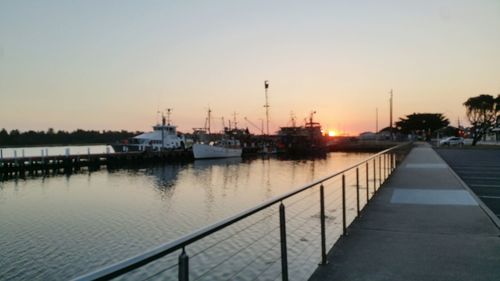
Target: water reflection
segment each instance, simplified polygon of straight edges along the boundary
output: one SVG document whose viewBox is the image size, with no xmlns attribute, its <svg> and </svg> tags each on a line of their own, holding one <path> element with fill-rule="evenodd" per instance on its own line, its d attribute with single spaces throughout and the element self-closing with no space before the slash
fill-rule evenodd
<svg viewBox="0 0 500 281">
<path fill-rule="evenodd" d="M 186 168 L 186 165 L 178 164 L 169 164 L 167 165 L 160 165 L 145 169 L 144 174 L 153 178 L 154 183 L 153 186 L 155 190 L 159 193 L 161 200 L 168 200 L 174 195 L 175 191 L 176 182 L 177 182 L 180 171 Z"/>
<path fill-rule="evenodd" d="M 235 157 L 233 158 L 212 159 L 195 160 L 193 166 L 196 169 L 201 169 L 201 170 L 215 166 L 224 166 L 237 165 L 241 163 L 243 161 L 241 157 Z"/>
</svg>

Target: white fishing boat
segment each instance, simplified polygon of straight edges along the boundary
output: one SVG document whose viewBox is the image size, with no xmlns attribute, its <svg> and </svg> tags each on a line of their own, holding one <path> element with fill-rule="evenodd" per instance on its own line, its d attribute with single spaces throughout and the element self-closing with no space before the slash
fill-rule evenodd
<svg viewBox="0 0 500 281">
<path fill-rule="evenodd" d="M 110 144 L 116 152 L 139 151 L 156 151 L 178 149 L 185 149 L 186 141 L 184 136 L 177 133 L 176 126 L 170 124 L 170 109 L 167 110 L 168 122 L 162 113 L 162 124 L 155 125 L 152 132 L 148 132 L 135 136 L 122 143 Z"/>
<path fill-rule="evenodd" d="M 197 143 L 193 144 L 193 154 L 195 159 L 227 158 L 234 157 L 241 157 L 242 153 L 242 149 L 238 140 L 223 140 L 216 142 L 211 142 L 207 144 L 203 143 Z"/>
</svg>

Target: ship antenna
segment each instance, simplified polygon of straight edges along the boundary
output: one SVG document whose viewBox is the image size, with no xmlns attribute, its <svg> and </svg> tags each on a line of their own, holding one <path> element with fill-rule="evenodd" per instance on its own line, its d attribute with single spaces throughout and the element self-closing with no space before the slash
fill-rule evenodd
<svg viewBox="0 0 500 281">
<path fill-rule="evenodd" d="M 265 85 L 265 98 L 266 102 L 264 106 L 266 109 L 266 113 L 267 127 L 267 135 L 269 135 L 269 106 L 270 108 L 268 101 L 268 95 L 269 81 L 267 80 L 264 81 Z"/>
<path fill-rule="evenodd" d="M 171 118 L 170 120 L 171 113 L 173 109 L 171 108 L 167 108 L 167 125 L 170 126 Z M 164 123 L 166 122 L 162 122 Z M 162 124 L 164 125 L 166 124 Z"/>
<path fill-rule="evenodd" d="M 290 115 L 292 126 L 292 127 L 296 127 L 296 118 L 293 111 L 290 113 Z"/>
</svg>

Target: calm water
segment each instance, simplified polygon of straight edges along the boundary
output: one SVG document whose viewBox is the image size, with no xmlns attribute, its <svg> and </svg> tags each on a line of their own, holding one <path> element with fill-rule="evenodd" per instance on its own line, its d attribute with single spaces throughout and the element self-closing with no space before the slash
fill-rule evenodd
<svg viewBox="0 0 500 281">
<path fill-rule="evenodd" d="M 274 158 L 245 160 L 239 159 L 204 160 L 182 165 L 163 165 L 145 169 L 133 170 L 102 171 L 62 176 L 0 182 L 0 280 L 58 280 L 71 278 L 134 255 L 253 206 L 269 198 L 279 195 L 366 158 L 371 154 L 331 153 L 322 159 L 308 160 L 279 160 Z M 253 230 L 248 225 L 255 225 L 250 221 L 243 225 L 251 230 L 236 243 L 230 242 L 211 253 L 207 252 L 193 255 L 190 265 L 198 279 L 214 280 L 195 265 L 213 263 L 217 256 L 227 256 L 240 241 L 249 241 L 270 226 L 268 223 Z M 175 256 L 167 259 L 174 264 L 171 270 L 152 276 L 152 272 L 163 270 L 168 262 L 138 271 L 127 279 L 176 279 Z M 299 280 L 307 278 L 318 262 L 305 260 L 292 269 L 305 276 L 294 278 Z M 225 279 L 253 280 L 257 273 L 251 273 L 256 264 L 251 266 L 248 272 L 243 270 L 236 275 L 228 275 L 224 271 L 216 278 Z M 290 233 L 290 252 L 292 263 L 294 250 L 293 233 L 298 233 L 299 244 L 308 240 L 307 233 L 301 233 L 307 226 Z M 274 251 L 273 240 L 260 245 L 254 241 L 250 244 L 258 248 L 249 251 L 259 253 L 266 249 Z M 271 280 L 275 278 L 276 266 L 269 261 L 261 266 L 269 266 L 269 277 L 259 275 L 259 280 Z M 308 213 L 299 207 L 305 199 L 295 204 L 297 210 L 290 208 L 289 217 Z M 304 216 L 305 224 L 318 214 L 315 206 L 312 212 Z M 275 209 L 262 213 L 274 222 Z M 209 245 L 209 241 L 201 241 L 197 247 L 201 249 Z M 253 260 L 252 263 L 266 258 L 266 256 Z M 332 214 L 332 226 L 337 225 Z M 337 210 L 333 207 L 328 210 L 333 213 Z M 316 194 L 310 195 L 317 202 Z M 288 228 L 295 229 L 292 223 Z M 233 262 L 239 261 L 236 255 Z"/>
</svg>

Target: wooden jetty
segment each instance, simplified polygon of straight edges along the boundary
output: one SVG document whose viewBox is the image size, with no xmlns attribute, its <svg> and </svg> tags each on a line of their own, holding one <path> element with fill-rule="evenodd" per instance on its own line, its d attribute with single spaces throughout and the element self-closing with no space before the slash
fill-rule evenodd
<svg viewBox="0 0 500 281">
<path fill-rule="evenodd" d="M 19 157 L 7 158 L 0 159 L 0 179 L 5 179 L 17 177 L 31 176 L 63 173 L 69 174 L 79 171 L 83 168 L 93 171 L 98 170 L 102 167 L 113 168 L 118 168 L 130 165 L 139 165 L 143 164 L 188 161 L 193 159 L 192 151 L 186 150 L 170 150 L 161 152 L 128 152 L 112 153 L 90 154 L 67 155 L 49 156 Z"/>
</svg>

